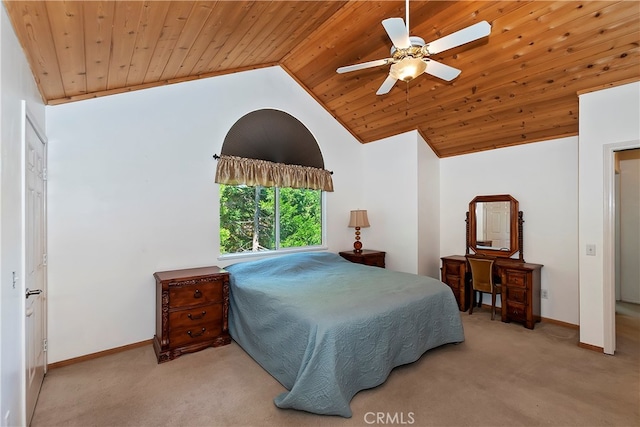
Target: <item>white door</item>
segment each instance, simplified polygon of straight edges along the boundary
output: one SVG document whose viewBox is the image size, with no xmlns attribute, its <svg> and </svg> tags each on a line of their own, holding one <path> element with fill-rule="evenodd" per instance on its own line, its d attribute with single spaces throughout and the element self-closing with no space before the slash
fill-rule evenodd
<svg viewBox="0 0 640 427">
<path fill-rule="evenodd" d="M 25 272 L 25 336 L 26 412 L 27 425 L 30 424 L 46 369 L 45 329 L 45 320 L 46 306 L 45 302 L 46 262 L 46 194 L 45 175 L 46 171 L 45 140 L 37 131 L 24 108 L 24 154 L 25 162 L 24 209 L 23 218 L 24 222 Z"/>
<path fill-rule="evenodd" d="M 485 232 L 486 239 L 492 241 L 491 246 L 496 249 L 509 248 L 510 244 L 510 206 L 509 202 L 492 202 L 488 203 L 484 203 L 485 208 L 484 217 L 486 234 Z"/>
</svg>

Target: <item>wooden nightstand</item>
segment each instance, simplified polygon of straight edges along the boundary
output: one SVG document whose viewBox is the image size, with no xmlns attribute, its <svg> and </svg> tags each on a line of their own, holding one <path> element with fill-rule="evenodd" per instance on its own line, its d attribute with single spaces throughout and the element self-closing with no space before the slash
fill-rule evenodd
<svg viewBox="0 0 640 427">
<path fill-rule="evenodd" d="M 231 340 L 228 330 L 229 284 L 229 273 L 216 266 L 160 272 L 153 273 L 156 280 L 156 332 L 153 343 L 158 363 L 166 362 L 184 354 L 201 350 L 210 346 L 214 347 L 229 344 Z"/>
<path fill-rule="evenodd" d="M 385 252 L 373 250 L 369 250 L 363 249 L 361 253 L 356 253 L 353 251 L 347 251 L 339 252 L 339 255 L 351 262 L 356 263 L 362 264 L 370 266 L 375 266 L 383 268 L 385 267 Z"/>
</svg>

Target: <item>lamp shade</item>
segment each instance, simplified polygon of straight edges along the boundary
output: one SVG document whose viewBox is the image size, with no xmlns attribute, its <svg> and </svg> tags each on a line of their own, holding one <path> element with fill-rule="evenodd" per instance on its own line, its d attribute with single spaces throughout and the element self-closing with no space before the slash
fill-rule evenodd
<svg viewBox="0 0 640 427">
<path fill-rule="evenodd" d="M 348 227 L 368 227 L 370 226 L 367 215 L 367 210 L 352 210 L 350 213 L 350 219 Z"/>
<path fill-rule="evenodd" d="M 417 58 L 409 57 L 405 57 L 399 62 L 392 65 L 390 69 L 390 75 L 394 78 L 404 81 L 409 81 L 413 79 L 419 75 L 425 72 L 427 66 L 426 62 L 421 59 Z"/>
</svg>

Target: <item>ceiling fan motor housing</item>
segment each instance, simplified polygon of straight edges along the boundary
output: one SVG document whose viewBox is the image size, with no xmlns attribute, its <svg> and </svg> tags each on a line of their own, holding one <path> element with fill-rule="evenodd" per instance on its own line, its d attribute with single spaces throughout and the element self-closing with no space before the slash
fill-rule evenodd
<svg viewBox="0 0 640 427">
<path fill-rule="evenodd" d="M 411 46 L 405 49 L 398 49 L 394 46 L 391 47 L 390 52 L 391 56 L 396 60 L 400 60 L 405 57 L 409 56 L 413 57 L 418 58 L 425 56 L 425 49 L 422 48 L 425 46 L 425 42 L 422 38 L 415 36 L 411 36 L 409 37 L 411 44 Z"/>
</svg>

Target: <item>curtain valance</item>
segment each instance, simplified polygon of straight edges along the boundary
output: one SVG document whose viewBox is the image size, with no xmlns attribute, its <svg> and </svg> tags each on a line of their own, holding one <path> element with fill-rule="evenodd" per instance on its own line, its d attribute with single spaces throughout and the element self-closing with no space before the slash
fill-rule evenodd
<svg viewBox="0 0 640 427">
<path fill-rule="evenodd" d="M 218 162 L 215 179 L 216 183 L 231 185 L 243 185 L 254 186 L 259 185 L 267 187 L 296 188 L 303 188 L 320 190 L 330 192 L 334 191 L 330 172 L 326 170 L 307 166 L 290 165 L 262 160 L 245 158 L 225 155 L 220 155 Z"/>
</svg>

